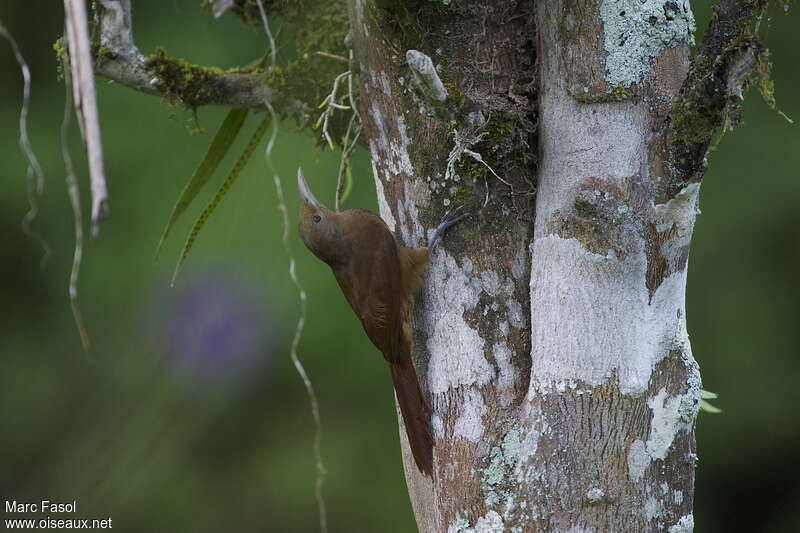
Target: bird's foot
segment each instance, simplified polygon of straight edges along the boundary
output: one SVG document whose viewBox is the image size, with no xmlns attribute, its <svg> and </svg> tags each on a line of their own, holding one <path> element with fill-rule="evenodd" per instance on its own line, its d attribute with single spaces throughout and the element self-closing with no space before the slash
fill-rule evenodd
<svg viewBox="0 0 800 533">
<path fill-rule="evenodd" d="M 428 248 L 431 253 L 441 240 L 445 231 L 452 226 L 472 214 L 468 212 L 461 212 L 465 205 L 461 205 L 450 210 L 445 216 L 435 231 Z"/>
</svg>

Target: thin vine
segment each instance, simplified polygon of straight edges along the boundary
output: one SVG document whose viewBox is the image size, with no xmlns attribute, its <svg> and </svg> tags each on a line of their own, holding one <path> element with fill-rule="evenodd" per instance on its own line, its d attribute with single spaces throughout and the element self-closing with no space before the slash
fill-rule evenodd
<svg viewBox="0 0 800 533">
<path fill-rule="evenodd" d="M 300 301 L 300 311 L 290 351 L 290 357 L 305 387 L 309 400 L 315 427 L 314 452 L 317 474 L 315 486 L 315 496 L 318 508 L 321 533 L 327 533 L 327 517 L 325 501 L 322 493 L 322 489 L 326 472 L 321 453 L 321 420 L 318 400 L 312 383 L 298 355 L 298 349 L 305 323 L 307 307 L 307 296 L 297 275 L 294 256 L 289 245 L 289 230 L 290 224 L 288 212 L 284 199 L 281 178 L 274 165 L 272 158 L 272 152 L 279 130 L 278 118 L 270 102 L 265 99 L 265 104 L 272 117 L 272 132 L 264 152 L 267 166 L 272 172 L 278 200 L 278 208 L 282 216 L 283 230 L 282 241 L 289 260 L 289 275 L 298 292 Z M 276 63 L 276 46 L 263 5 L 262 0 L 257 0 L 260 15 L 270 48 L 271 67 L 274 68 Z"/>
</svg>

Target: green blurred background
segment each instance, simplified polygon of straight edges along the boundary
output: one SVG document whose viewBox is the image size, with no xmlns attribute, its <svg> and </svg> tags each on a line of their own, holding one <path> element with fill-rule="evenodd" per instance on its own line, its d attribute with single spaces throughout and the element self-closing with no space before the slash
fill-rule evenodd
<svg viewBox="0 0 800 533">
<path fill-rule="evenodd" d="M 275 189 L 262 157 L 257 154 L 199 238 L 174 290 L 168 280 L 190 221 L 210 191 L 175 230 L 157 265 L 153 255 L 160 231 L 182 187 L 201 158 L 226 110 L 205 108 L 198 115 L 206 134 L 190 135 L 191 114 L 179 111 L 173 120 L 162 101 L 98 79 L 100 114 L 112 210 L 99 239 L 86 247 L 79 297 L 94 349 L 85 355 L 70 314 L 66 288 L 73 247 L 72 216 L 65 189 L 59 137 L 64 96 L 51 47 L 64 24 L 59 1 L 2 1 L 0 19 L 16 37 L 33 73 L 30 138 L 47 178 L 36 226 L 54 250 L 47 268 L 39 270 L 40 247 L 19 229 L 26 208 L 25 162 L 17 146 L 22 80 L 7 43 L 0 40 L 0 240 L 0 358 L 0 499 L 78 501 L 78 518 L 112 518 L 115 529 L 126 531 L 314 531 L 318 525 L 314 495 L 313 427 L 305 391 L 289 360 L 289 348 L 299 310 L 299 298 L 288 277 Z M 745 125 L 726 137 L 710 159 L 690 262 L 688 311 L 693 350 L 702 368 L 705 387 L 718 393 L 723 415 L 701 415 L 698 424 L 697 532 L 800 532 L 800 427 L 794 386 L 800 376 L 798 282 L 800 209 L 800 131 L 772 112 L 752 90 L 745 101 Z M 321 199 L 331 204 L 338 154 L 316 148 L 311 137 L 285 122 L 273 156 L 285 186 L 292 227 L 290 242 L 310 302 L 300 353 L 318 392 L 323 420 L 323 453 L 328 472 L 324 489 L 332 532 L 407 532 L 415 529 L 402 472 L 390 381 L 380 357 L 366 339 L 325 266 L 305 251 L 295 232 L 297 199 L 292 175 L 301 164 Z M 172 54 L 225 68 L 245 64 L 264 52 L 264 35 L 228 15 L 217 21 L 199 9 L 199 0 L 135 1 L 136 40 L 145 54 L 162 45 Z M 796 34 L 798 12 L 787 17 L 776 10 L 762 28 L 772 53 L 779 106 L 790 116 L 800 117 L 800 37 Z M 368 156 L 362 149 L 354 159 L 355 190 L 347 205 L 377 209 Z M 71 147 L 88 206 L 85 159 L 73 120 Z M 705 28 L 710 10 L 697 5 L 698 27 Z"/>
</svg>

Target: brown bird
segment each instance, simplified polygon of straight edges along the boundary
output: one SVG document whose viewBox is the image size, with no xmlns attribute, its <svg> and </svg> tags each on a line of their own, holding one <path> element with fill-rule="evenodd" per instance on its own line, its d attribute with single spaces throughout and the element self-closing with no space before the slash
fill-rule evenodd
<svg viewBox="0 0 800 533">
<path fill-rule="evenodd" d="M 301 200 L 300 206 L 299 233 L 307 248 L 316 256 L 329 265 L 346 299 L 359 319 L 369 339 L 382 353 L 388 364 L 413 456 L 419 470 L 428 476 L 432 476 L 433 456 L 433 441 L 429 419 L 429 407 L 423 395 L 411 357 L 412 345 L 412 318 L 415 292 L 421 287 L 429 259 L 429 248 L 407 248 L 399 244 L 383 220 L 372 212 L 362 209 L 351 209 L 338 213 L 331 211 L 318 202 L 309 188 L 300 168 L 297 177 Z M 447 228 L 468 215 L 453 210 L 438 228 L 431 242 L 430 251 L 434 248 Z"/>
</svg>

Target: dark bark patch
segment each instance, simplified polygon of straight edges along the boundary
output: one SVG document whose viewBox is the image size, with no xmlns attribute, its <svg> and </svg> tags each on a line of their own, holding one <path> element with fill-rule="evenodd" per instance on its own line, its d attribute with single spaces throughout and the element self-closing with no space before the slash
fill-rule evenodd
<svg viewBox="0 0 800 533">
<path fill-rule="evenodd" d="M 669 450 L 664 459 L 651 459 L 647 442 L 664 427 L 653 428 L 655 413 L 649 404 L 666 389 L 668 400 L 683 394 L 688 403 L 687 410 L 692 412 L 690 388 L 700 386 L 695 363 L 678 348 L 669 352 L 655 367 L 646 394 L 622 394 L 615 372 L 604 384 L 593 386 L 580 381 L 560 393 L 555 391 L 536 395 L 530 404 L 545 426 L 523 429 L 523 435 L 531 428 L 540 432 L 535 453 L 520 466 L 527 482 L 520 487 L 521 499 L 551 509 L 553 500 L 559 502 L 554 512 L 536 518 L 536 526 L 543 531 L 565 530 L 575 523 L 576 516 L 599 531 L 619 530 L 620 516 L 625 516 L 625 531 L 664 532 L 692 510 L 694 476 L 695 444 L 692 416 L 679 420 Z M 646 458 L 647 466 L 636 476 L 630 476 L 631 449 L 635 442 Z M 659 507 L 646 511 L 646 504 L 653 499 Z M 662 425 L 670 420 L 661 418 L 657 423 Z"/>
<path fill-rule="evenodd" d="M 649 390 L 649 395 L 655 395 L 662 388 L 666 389 L 667 393 L 671 396 L 686 394 L 689 388 L 689 383 L 693 378 L 692 374 L 695 363 L 687 364 L 687 359 L 682 348 L 674 348 L 667 353 L 655 367 L 652 374 Z"/>
<path fill-rule="evenodd" d="M 626 258 L 636 247 L 637 237 L 636 224 L 642 206 L 632 185 L 635 180 L 627 180 L 622 184 L 597 178 L 589 178 L 581 183 L 575 191 L 572 209 L 566 212 L 556 211 L 550 223 L 550 232 L 565 238 L 576 238 L 588 251 L 605 256 L 610 250 L 620 260 Z"/>
<path fill-rule="evenodd" d="M 616 232 L 608 231 L 604 221 L 597 218 L 585 218 L 568 216 L 559 219 L 552 228 L 552 232 L 564 238 L 573 238 L 581 242 L 586 249 L 598 255 L 606 255 L 610 250 L 619 259 L 625 259 L 627 253 L 618 242 Z"/>
<path fill-rule="evenodd" d="M 597 0 L 570 0 L 563 2 L 556 2 L 549 6 L 547 16 L 555 23 L 546 25 L 554 28 L 555 34 L 542 42 L 558 42 L 561 46 L 558 56 L 559 70 L 565 73 L 568 93 L 572 95 L 582 95 L 590 100 L 600 100 L 606 97 L 613 88 L 605 80 L 605 57 L 603 32 L 595 30 L 602 27 Z M 540 55 L 547 57 L 547 51 L 543 50 Z"/>
<path fill-rule="evenodd" d="M 532 403 L 549 425 L 558 421 L 558 425 L 543 433 L 539 438 L 536 455 L 532 457 L 533 461 L 522 467 L 538 473 L 538 476 L 520 490 L 529 492 L 522 497 L 546 508 L 555 499 L 561 503 L 557 507 L 571 510 L 536 519 L 542 531 L 567 530 L 576 513 L 599 531 L 610 531 L 619 525 L 616 516 L 623 514 L 632 525 L 627 531 L 652 531 L 644 527 L 642 514 L 644 486 L 630 480 L 627 474 L 628 452 L 635 439 L 646 440 L 649 429 L 649 412 L 644 395 L 627 395 L 620 392 L 617 376 L 614 372 L 606 383 L 595 387 L 582 382 L 575 383 L 575 394 L 569 391 L 537 395 Z M 538 453 L 548 449 L 551 453 Z"/>
<path fill-rule="evenodd" d="M 659 231 L 655 223 L 650 222 L 645 227 L 645 238 L 647 262 L 646 284 L 651 302 L 654 294 L 663 281 L 673 273 L 683 270 L 687 266 L 689 251 L 689 243 L 668 248 L 668 244 L 678 238 L 677 229 L 674 225 L 665 231 Z"/>
</svg>

